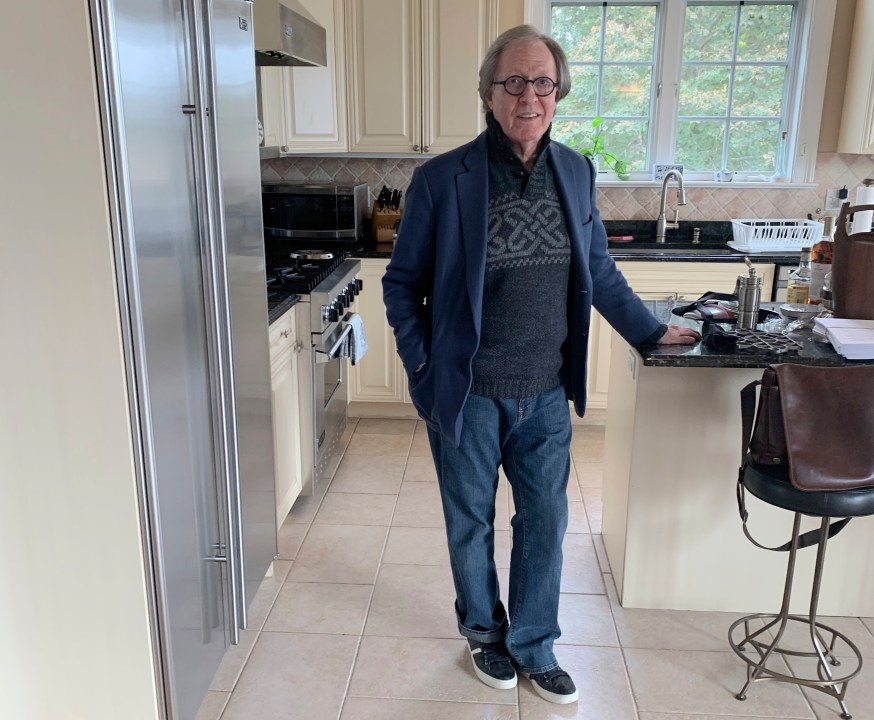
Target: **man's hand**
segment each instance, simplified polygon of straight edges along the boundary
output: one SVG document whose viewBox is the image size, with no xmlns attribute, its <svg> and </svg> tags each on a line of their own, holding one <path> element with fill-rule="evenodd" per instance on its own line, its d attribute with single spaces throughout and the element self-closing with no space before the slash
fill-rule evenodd
<svg viewBox="0 0 874 720">
<path fill-rule="evenodd" d="M 670 345 L 674 344 L 685 345 L 690 345 L 698 342 L 701 338 L 700 333 L 696 330 L 692 328 L 683 326 L 669 325 L 667 330 L 663 336 L 658 340 L 657 344 L 664 345 Z"/>
</svg>

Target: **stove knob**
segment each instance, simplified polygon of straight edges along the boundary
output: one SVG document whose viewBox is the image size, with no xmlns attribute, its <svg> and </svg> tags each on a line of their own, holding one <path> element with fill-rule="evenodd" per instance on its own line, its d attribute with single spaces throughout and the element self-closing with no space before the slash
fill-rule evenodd
<svg viewBox="0 0 874 720">
<path fill-rule="evenodd" d="M 337 308 L 333 306 L 331 306 L 328 311 L 328 318 L 329 322 L 337 322 L 339 319 L 339 312 Z"/>
<path fill-rule="evenodd" d="M 357 296 L 363 288 L 363 280 L 356 278 L 351 282 L 354 287 L 354 292 Z"/>
<path fill-rule="evenodd" d="M 337 296 L 336 301 L 341 309 L 345 309 L 349 304 L 349 300 L 345 292 L 343 292 Z"/>
</svg>

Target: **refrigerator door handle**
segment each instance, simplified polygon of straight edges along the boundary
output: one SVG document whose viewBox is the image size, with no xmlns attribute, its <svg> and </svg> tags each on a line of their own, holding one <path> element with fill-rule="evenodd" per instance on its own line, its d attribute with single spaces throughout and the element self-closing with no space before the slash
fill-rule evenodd
<svg viewBox="0 0 874 720">
<path fill-rule="evenodd" d="M 215 93 L 214 60 L 211 53 L 211 4 L 186 1 L 194 42 L 192 48 L 192 91 L 197 112 L 192 118 L 195 153 L 195 179 L 200 202 L 203 237 L 207 239 L 202 249 L 204 261 L 204 288 L 209 297 L 206 305 L 214 310 L 207 319 L 207 332 L 217 360 L 211 369 L 211 380 L 214 391 L 215 417 L 222 419 L 222 425 L 217 428 L 216 449 L 224 529 L 226 552 L 206 560 L 224 563 L 230 588 L 227 593 L 230 639 L 231 644 L 240 644 L 240 628 L 246 628 L 245 586 L 242 539 L 242 518 L 239 487 L 235 391 L 234 386 L 232 341 L 227 270 L 225 260 L 227 253 L 223 220 L 224 211 L 218 179 L 220 171 L 214 108 Z"/>
</svg>

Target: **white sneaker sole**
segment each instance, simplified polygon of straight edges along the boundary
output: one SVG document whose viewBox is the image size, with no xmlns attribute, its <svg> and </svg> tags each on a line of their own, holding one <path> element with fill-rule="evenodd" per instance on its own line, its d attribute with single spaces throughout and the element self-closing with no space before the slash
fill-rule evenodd
<svg viewBox="0 0 874 720">
<path fill-rule="evenodd" d="M 486 685 L 495 689 L 503 690 L 517 687 L 517 677 L 515 674 L 511 679 L 503 680 L 493 677 L 480 670 L 475 661 L 472 652 L 470 653 L 473 669 L 478 679 Z"/>
<path fill-rule="evenodd" d="M 576 689 L 571 695 L 562 695 L 550 692 L 544 689 L 533 680 L 532 681 L 529 674 L 528 677 L 535 692 L 542 698 L 554 704 L 570 704 L 576 702 L 578 699 L 578 692 Z"/>
</svg>

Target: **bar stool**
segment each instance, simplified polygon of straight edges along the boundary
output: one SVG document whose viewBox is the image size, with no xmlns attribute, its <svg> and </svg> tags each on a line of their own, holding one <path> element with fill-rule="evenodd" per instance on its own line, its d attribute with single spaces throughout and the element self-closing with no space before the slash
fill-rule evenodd
<svg viewBox="0 0 874 720">
<path fill-rule="evenodd" d="M 874 514 L 874 488 L 819 492 L 802 491 L 792 486 L 786 470 L 757 466 L 748 458 L 742 470 L 739 482 L 739 498 L 746 536 L 757 546 L 770 550 L 789 550 L 788 565 L 780 611 L 775 614 L 753 614 L 741 618 L 731 625 L 728 635 L 730 645 L 736 654 L 747 663 L 747 681 L 735 697 L 745 701 L 747 690 L 754 681 L 769 680 L 791 683 L 819 690 L 836 699 L 842 711 L 841 717 L 848 720 L 851 716 L 844 700 L 849 681 L 858 675 L 862 666 L 862 656 L 856 645 L 843 633 L 817 620 L 817 607 L 827 541 L 844 527 L 850 518 Z M 791 541 L 780 548 L 768 548 L 755 541 L 747 530 L 746 515 L 741 486 L 762 501 L 795 512 Z M 814 544 L 818 545 L 808 616 L 801 616 L 789 614 L 789 606 L 798 549 Z M 799 677 L 781 672 L 769 665 L 778 655 L 817 658 L 816 677 Z M 811 640 L 812 651 L 789 650 L 780 644 L 789 621 L 804 624 Z M 847 646 L 856 661 L 836 675 L 832 669 L 841 665 L 835 654 L 836 644 L 839 639 Z M 802 515 L 821 517 L 820 529 L 801 534 L 800 529 Z M 765 624 L 756 630 L 751 626 L 754 620 Z M 767 631 L 776 627 L 773 639 L 768 638 Z M 832 524 L 832 517 L 845 518 Z M 755 652 L 747 651 L 747 645 Z"/>
</svg>

